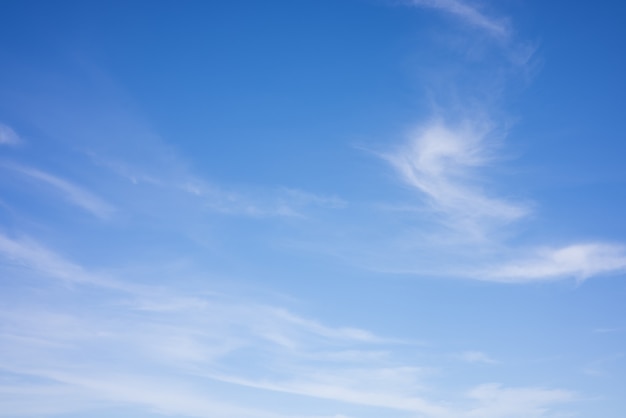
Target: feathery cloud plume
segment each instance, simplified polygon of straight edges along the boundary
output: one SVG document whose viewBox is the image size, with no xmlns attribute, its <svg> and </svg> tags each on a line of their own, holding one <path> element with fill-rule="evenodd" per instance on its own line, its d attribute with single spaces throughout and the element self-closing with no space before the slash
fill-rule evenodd
<svg viewBox="0 0 626 418">
<path fill-rule="evenodd" d="M 430 204 L 434 210 L 444 215 L 448 223 L 480 237 L 490 226 L 510 222 L 521 218 L 529 213 L 529 209 L 523 205 L 514 203 L 487 195 L 473 179 L 479 169 L 486 166 L 490 161 L 490 152 L 487 142 L 489 131 L 488 126 L 469 122 L 453 128 L 440 121 L 436 120 L 417 130 L 408 143 L 396 152 L 384 156 L 397 170 L 404 181 L 427 197 Z"/>
<path fill-rule="evenodd" d="M 517 261 L 513 261 L 501 266 L 497 266 L 481 275 L 482 279 L 501 282 L 524 282 L 556 280 L 571 277 L 581 281 L 597 275 L 615 273 L 626 270 L 626 250 L 623 246 L 600 243 L 588 243 L 586 244 L 577 244 L 555 249 L 543 249 L 536 252 L 533 256 Z"/>
</svg>

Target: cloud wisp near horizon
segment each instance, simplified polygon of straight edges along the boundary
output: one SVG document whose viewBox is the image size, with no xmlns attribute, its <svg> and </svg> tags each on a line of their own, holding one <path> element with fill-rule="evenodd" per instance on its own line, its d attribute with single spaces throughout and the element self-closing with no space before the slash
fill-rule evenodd
<svg viewBox="0 0 626 418">
<path fill-rule="evenodd" d="M 85 210 L 95 216 L 102 219 L 110 218 L 115 210 L 112 206 L 90 192 L 78 186 L 58 177 L 34 168 L 13 164 L 0 164 L 0 168 L 8 170 L 41 183 L 54 189 L 63 194 L 65 198 L 75 205 Z"/>
<path fill-rule="evenodd" d="M 161 413 L 203 417 L 215 413 L 228 417 L 338 416 L 334 414 L 304 415 L 288 411 L 277 413 L 251 407 L 238 407 L 234 399 L 204 395 L 205 389 L 220 381 L 238 387 L 324 400 L 327 410 L 338 404 L 354 405 L 348 409 L 374 407 L 378 409 L 404 411 L 435 418 L 486 416 L 491 417 L 543 416 L 541 411 L 553 405 L 573 403 L 579 397 L 571 391 L 536 387 L 505 387 L 496 383 L 480 383 L 461 394 L 446 394 L 459 399 L 456 403 L 428 400 L 434 368 L 406 363 L 397 349 L 404 347 L 417 348 L 420 344 L 375 335 L 367 330 L 344 327 L 330 327 L 313 320 L 300 317 L 280 307 L 245 302 L 234 295 L 201 291 L 186 295 L 171 287 L 144 285 L 131 286 L 126 279 L 107 279 L 54 253 L 37 243 L 0 236 L 0 256 L 18 266 L 14 274 L 23 275 L 25 289 L 35 284 L 48 290 L 52 299 L 67 301 L 59 306 L 48 298 L 40 299 L 36 305 L 16 306 L 11 302 L 3 300 L 0 369 L 11 374 L 14 386 L 0 386 L 1 398 L 13 397 L 4 412 L 15 415 L 63 413 L 113 402 L 117 404 L 146 406 Z M 465 352 L 461 359 L 473 363 L 496 364 L 483 353 Z M 43 400 L 34 406 L 30 400 L 35 393 Z M 76 303 L 75 296 L 89 299 L 89 304 Z M 237 366 L 242 362 L 246 364 L 245 370 Z"/>
</svg>

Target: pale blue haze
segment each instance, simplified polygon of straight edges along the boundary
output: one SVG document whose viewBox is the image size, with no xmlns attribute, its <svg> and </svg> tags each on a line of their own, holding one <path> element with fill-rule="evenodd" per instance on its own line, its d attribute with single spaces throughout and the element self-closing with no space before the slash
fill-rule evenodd
<svg viewBox="0 0 626 418">
<path fill-rule="evenodd" d="M 0 417 L 247 418 L 623 418 L 626 414 L 626 121 L 626 6 L 619 2 L 416 0 L 136 1 L 4 1 L 0 5 Z"/>
</svg>

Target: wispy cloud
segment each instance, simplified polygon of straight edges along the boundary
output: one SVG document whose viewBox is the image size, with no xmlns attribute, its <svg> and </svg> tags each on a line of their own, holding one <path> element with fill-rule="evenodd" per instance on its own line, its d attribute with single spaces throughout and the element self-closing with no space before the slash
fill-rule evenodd
<svg viewBox="0 0 626 418">
<path fill-rule="evenodd" d="M 471 409 L 464 417 L 488 418 L 536 418 L 550 416 L 550 408 L 555 405 L 577 401 L 577 395 L 570 391 L 541 388 L 505 388 L 498 384 L 485 384 L 476 387 L 467 393 L 467 397 L 479 401 L 480 405 Z"/>
<path fill-rule="evenodd" d="M 626 248 L 620 245 L 613 245 L 601 243 L 587 243 L 570 245 L 562 248 L 537 250 L 532 256 L 516 260 L 500 266 L 496 266 L 476 277 L 494 281 L 516 283 L 556 280 L 566 278 L 575 278 L 580 281 L 587 279 L 593 276 L 622 272 L 626 270 Z"/>
<path fill-rule="evenodd" d="M 314 319 L 302 317 L 284 308 L 208 291 L 189 293 L 175 287 L 137 285 L 119 278 L 101 282 L 99 274 L 68 260 L 33 240 L 14 240 L 0 235 L 0 253 L 5 260 L 12 260 L 11 278 L 19 289 L 19 271 L 28 273 L 31 281 L 52 276 L 59 279 L 73 278 L 74 287 L 60 287 L 49 300 L 39 300 L 33 305 L 18 300 L 4 305 L 0 312 L 0 369 L 20 379 L 18 390 L 0 386 L 0 396 L 11 396 L 12 401 L 3 405 L 8 414 L 43 415 L 67 411 L 83 411 L 113 406 L 144 408 L 164 414 L 197 417 L 217 414 L 231 418 L 249 417 L 270 418 L 302 416 L 285 410 L 286 396 L 305 396 L 337 411 L 325 416 L 342 416 L 343 405 L 383 408 L 392 411 L 417 413 L 428 418 L 450 418 L 482 416 L 502 418 L 518 417 L 509 413 L 523 400 L 526 404 L 522 410 L 534 413 L 540 407 L 547 411 L 553 404 L 566 401 L 569 392 L 485 386 L 472 390 L 469 395 L 475 405 L 442 401 L 428 396 L 434 389 L 427 381 L 431 368 L 412 365 L 398 351 L 407 344 L 359 328 L 330 326 Z M 251 390 L 274 391 L 276 401 L 257 406 L 251 397 L 244 408 L 240 397 Z M 227 396 L 214 397 L 222 384 L 228 384 Z M 102 292 L 90 292 L 94 286 L 101 288 Z M 28 407 L 34 400 L 40 408 Z"/>
<path fill-rule="evenodd" d="M 314 208 L 333 209 L 341 209 L 346 207 L 347 202 L 337 196 L 323 196 L 295 189 L 284 188 L 262 189 L 242 191 L 234 190 L 228 190 L 223 187 L 200 187 L 197 182 L 193 184 L 183 184 L 182 189 L 201 198 L 205 207 L 215 212 L 232 215 L 240 215 L 260 218 L 271 217 L 306 217 L 306 211 Z"/>
<path fill-rule="evenodd" d="M 613 333 L 618 332 L 624 331 L 624 328 L 613 328 L 605 327 L 601 327 L 593 330 L 594 333 L 603 334 Z"/>
<path fill-rule="evenodd" d="M 530 205 L 503 199 L 487 191 L 481 175 L 492 165 L 496 156 L 494 142 L 489 123 L 481 123 L 480 119 L 453 125 L 447 124 L 439 118 L 416 129 L 407 143 L 392 152 L 383 155 L 399 173 L 401 179 L 423 197 L 430 209 L 446 227 L 435 231 L 436 238 L 429 238 L 431 246 L 448 253 L 447 265 L 455 265 L 445 275 L 505 283 L 522 283 L 559 280 L 571 278 L 582 281 L 595 276 L 618 273 L 626 271 L 626 249 L 623 245 L 598 242 L 569 244 L 559 248 L 533 247 L 529 249 L 518 248 L 501 238 L 504 227 L 531 214 Z M 468 240 L 473 240 L 472 259 L 466 258 Z M 458 234 L 448 239 L 450 229 Z"/>
<path fill-rule="evenodd" d="M 404 181 L 425 196 L 433 210 L 443 215 L 448 224 L 477 236 L 482 236 L 492 226 L 510 222 L 526 216 L 530 209 L 525 205 L 490 196 L 483 189 L 475 179 L 481 170 L 491 162 L 493 154 L 487 139 L 490 133 L 488 124 L 477 124 L 473 122 L 466 122 L 456 126 L 450 126 L 438 119 L 416 130 L 407 143 L 394 153 L 386 154 L 385 158 L 396 168 Z"/>
<path fill-rule="evenodd" d="M 24 268 L 28 271 L 32 272 L 39 278 L 43 277 L 55 279 L 68 283 L 78 283 L 94 285 L 102 287 L 121 289 L 129 289 L 129 287 L 119 282 L 87 270 L 75 263 L 66 259 L 35 240 L 28 237 L 11 238 L 0 232 L 0 259 L 4 259 L 7 262 Z"/>
<path fill-rule="evenodd" d="M 600 275 L 626 271 L 626 250 L 624 246 L 600 242 L 588 243 L 574 243 L 558 248 L 546 248 L 536 244 L 526 244 L 525 248 L 521 248 L 507 240 L 513 232 L 509 225 L 530 215 L 534 205 L 502 196 L 493 181 L 485 178 L 489 170 L 497 165 L 498 155 L 497 149 L 504 144 L 505 137 L 498 132 L 507 122 L 494 116 L 505 113 L 497 99 L 480 99 L 482 92 L 477 93 L 470 81 L 475 73 L 468 69 L 457 79 L 446 80 L 446 87 L 432 93 L 445 95 L 445 89 L 452 84 L 455 98 L 437 107 L 436 117 L 418 127 L 403 144 L 394 151 L 383 155 L 399 174 L 401 179 L 423 197 L 429 209 L 446 228 L 434 228 L 430 235 L 428 244 L 419 249 L 446 260 L 446 266 L 451 267 L 442 275 L 509 283 L 523 283 L 574 278 L 580 281 Z M 512 29 L 506 20 L 489 17 L 472 2 L 463 0 L 411 0 L 411 5 L 439 10 L 457 17 L 465 23 L 502 41 L 496 46 L 497 56 L 506 56 L 508 60 L 503 61 L 492 54 L 478 54 L 482 65 L 506 79 L 519 72 L 509 72 L 511 61 L 516 68 L 526 66 L 533 50 L 527 44 L 513 39 Z M 493 96 L 502 97 L 504 82 L 493 89 Z M 474 37 L 481 48 L 495 47 L 484 45 L 479 34 L 475 32 Z M 444 74 L 449 62 L 443 60 L 442 67 Z M 456 115 L 470 115 L 461 119 Z M 467 249 L 468 242 L 474 246 Z"/>
<path fill-rule="evenodd" d="M 17 133 L 9 126 L 0 122 L 0 145 L 15 145 L 20 144 L 21 140 Z"/>
<path fill-rule="evenodd" d="M 78 282 L 91 281 L 88 273 L 83 270 L 80 266 L 65 260 L 55 254 L 35 241 L 26 238 L 18 239 L 12 239 L 0 233 L 0 256 L 7 261 L 23 266 L 35 271 L 39 274 L 44 274 L 51 277 L 72 282 Z"/>
<path fill-rule="evenodd" d="M 95 283 L 115 292 L 105 292 L 85 303 L 72 303 L 54 308 L 24 307 L 0 311 L 0 351 L 2 358 L 0 368 L 19 376 L 27 376 L 54 382 L 49 388 L 26 383 L 22 392 L 15 395 L 13 404 L 7 412 L 33 414 L 93 407 L 112 404 L 145 406 L 167 415 L 204 416 L 216 414 L 227 417 L 283 417 L 279 410 L 270 413 L 266 408 L 243 408 L 238 401 L 218 401 L 207 395 L 207 388 L 224 379 L 217 376 L 220 369 L 234 376 L 231 383 L 242 384 L 244 376 L 294 374 L 299 369 L 303 376 L 317 369 L 318 377 L 331 372 L 336 388 L 348 394 L 346 399 L 330 396 L 330 381 L 317 382 L 315 388 L 306 387 L 298 392 L 309 396 L 360 403 L 365 399 L 360 390 L 348 389 L 346 378 L 354 373 L 331 360 L 332 367 L 323 365 L 330 351 L 345 352 L 346 347 L 387 343 L 372 333 L 354 328 L 334 328 L 296 315 L 282 308 L 225 300 L 214 296 L 178 297 L 175 288 L 166 292 L 146 287 L 111 288 L 107 283 Z M 41 245 L 17 243 L 5 238 L 0 243 L 4 257 L 18 259 L 25 269 L 35 268 L 39 274 L 59 277 L 96 276 L 87 269 L 68 262 Z M 362 383 L 377 375 L 380 385 L 399 379 L 403 370 L 380 370 L 380 364 L 366 366 L 372 356 L 360 359 Z M 109 309 L 102 309 L 112 304 L 117 306 L 116 312 L 126 318 L 121 322 L 109 319 Z M 29 412 L 25 397 L 42 399 L 42 407 Z M 51 403 L 49 398 L 60 390 L 64 396 Z M 66 297 L 76 292 L 77 297 L 84 291 L 75 287 Z M 38 250 L 47 254 L 41 259 L 33 253 Z M 84 284 L 95 285 L 92 281 L 77 281 L 76 285 Z M 317 368 L 304 367 L 309 362 L 317 363 Z M 315 353 L 321 350 L 325 354 L 319 359 Z M 112 365 L 109 356 L 114 353 L 116 360 Z M 247 365 L 243 370 L 236 365 L 242 362 Z M 349 381 L 357 382 L 355 374 Z M 258 389 L 272 390 L 258 385 Z M 198 376 L 205 376 L 199 383 Z"/>
<path fill-rule="evenodd" d="M 215 377 L 226 382 L 267 390 L 338 401 L 360 405 L 380 407 L 395 410 L 408 411 L 421 414 L 427 417 L 450 417 L 450 412 L 448 408 L 415 395 L 411 395 L 411 386 L 415 385 L 415 376 L 407 374 L 412 370 L 400 369 L 367 369 L 343 371 L 336 373 L 310 371 L 311 377 L 306 379 L 278 382 L 245 379 L 225 376 Z M 399 386 L 398 378 L 402 382 Z"/>
<path fill-rule="evenodd" d="M 492 36 L 500 39 L 504 39 L 508 37 L 510 33 L 510 28 L 506 20 L 489 17 L 467 2 L 458 0 L 410 0 L 412 5 L 423 7 L 437 9 L 455 16 L 459 18 L 468 25 L 475 27 L 484 31 Z"/>
<path fill-rule="evenodd" d="M 128 404 L 135 405 L 165 416 L 199 417 L 216 416 L 231 418 L 286 418 L 285 416 L 257 409 L 244 407 L 221 401 L 180 381 L 166 381 L 156 378 L 147 378 L 131 374 L 115 373 L 104 373 L 92 374 L 88 371 L 81 372 L 46 370 L 33 370 L 14 368 L 14 372 L 31 374 L 55 383 L 10 391 L 0 387 L 0 396 L 7 394 L 12 396 L 11 402 L 2 403 L 6 411 L 14 416 L 37 416 L 73 412 L 89 413 L 87 411 Z M 32 399 L 37 399 L 36 406 L 33 405 Z"/>
<path fill-rule="evenodd" d="M 147 170 L 119 160 L 100 156 L 90 152 L 90 156 L 95 163 L 108 169 L 117 175 L 129 181 L 137 187 L 146 186 L 152 186 L 157 188 L 161 191 L 182 192 L 195 199 L 193 204 L 202 209 L 227 215 L 242 216 L 257 218 L 270 218 L 274 217 L 293 218 L 306 218 L 308 210 L 317 209 L 342 209 L 348 206 L 346 201 L 338 196 L 317 194 L 293 188 L 283 187 L 240 187 L 217 184 L 193 174 L 189 169 L 185 168 L 185 164 L 173 157 L 168 159 L 169 164 L 179 168 L 165 167 L 159 167 L 161 171 L 168 171 L 167 175 L 151 170 Z"/>
<path fill-rule="evenodd" d="M 459 358 L 464 361 L 470 363 L 496 364 L 500 363 L 483 352 L 479 351 L 467 351 L 460 354 Z"/>
<path fill-rule="evenodd" d="M 69 201 L 73 204 L 89 212 L 98 218 L 105 219 L 109 218 L 114 212 L 115 208 L 93 193 L 66 180 L 40 170 L 33 168 L 15 164 L 3 164 L 2 167 L 13 171 L 17 173 L 38 181 L 50 187 L 59 192 Z"/>
</svg>

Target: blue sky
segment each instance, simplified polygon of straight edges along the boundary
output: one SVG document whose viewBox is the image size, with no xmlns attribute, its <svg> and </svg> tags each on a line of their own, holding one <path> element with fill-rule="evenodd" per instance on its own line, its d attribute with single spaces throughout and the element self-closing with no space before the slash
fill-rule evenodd
<svg viewBox="0 0 626 418">
<path fill-rule="evenodd" d="M 577 2 L 434 0 L 278 0 L 274 1 L 150 2 L 13 1 L 0 6 L 0 417 L 411 418 L 622 418 L 626 413 L 626 220 L 625 39 L 626 6 L 613 0 L 600 5 Z"/>
</svg>

